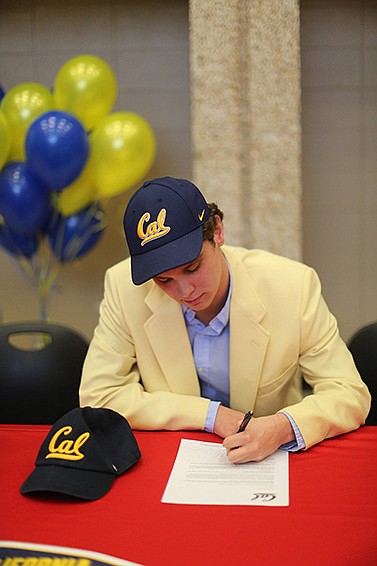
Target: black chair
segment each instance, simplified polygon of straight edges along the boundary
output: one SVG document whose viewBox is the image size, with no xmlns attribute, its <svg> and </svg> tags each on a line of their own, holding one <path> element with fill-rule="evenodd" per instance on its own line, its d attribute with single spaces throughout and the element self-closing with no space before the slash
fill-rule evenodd
<svg viewBox="0 0 377 566">
<path fill-rule="evenodd" d="M 83 363 L 89 343 L 77 332 L 65 326 L 38 321 L 36 322 L 23 322 L 0 325 L 0 422 L 4 424 L 52 424 L 65 413 L 79 405 L 78 391 Z"/>
<path fill-rule="evenodd" d="M 348 346 L 353 356 L 357 368 L 363 380 L 368 387 L 372 396 L 372 403 L 370 412 L 366 420 L 366 425 L 377 425 L 377 321 L 361 328 L 352 335 L 348 342 Z"/>
</svg>

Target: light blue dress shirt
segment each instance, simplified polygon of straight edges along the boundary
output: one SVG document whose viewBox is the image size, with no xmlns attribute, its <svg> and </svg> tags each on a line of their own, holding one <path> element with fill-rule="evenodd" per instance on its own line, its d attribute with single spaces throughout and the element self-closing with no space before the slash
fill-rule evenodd
<svg viewBox="0 0 377 566">
<path fill-rule="evenodd" d="M 230 279 L 230 286 L 226 302 L 220 312 L 210 322 L 207 326 L 197 319 L 195 311 L 183 305 L 182 306 L 186 326 L 192 350 L 201 390 L 201 396 L 210 399 L 205 426 L 206 432 L 213 432 L 217 411 L 220 404 L 229 407 L 230 399 L 229 366 L 229 324 L 230 300 L 232 289 L 232 283 Z M 299 450 L 306 447 L 301 434 L 294 420 L 289 414 L 283 412 L 290 421 L 297 440 L 284 444 L 281 448 L 292 451 Z"/>
</svg>

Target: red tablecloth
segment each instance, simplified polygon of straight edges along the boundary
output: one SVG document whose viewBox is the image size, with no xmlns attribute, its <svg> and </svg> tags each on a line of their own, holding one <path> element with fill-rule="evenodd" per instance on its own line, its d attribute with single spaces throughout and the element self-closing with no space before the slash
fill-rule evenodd
<svg viewBox="0 0 377 566">
<path fill-rule="evenodd" d="M 48 430 L 47 426 L 4 425 L 0 427 L 1 484 L 0 539 L 74 547 L 103 553 L 150 566 L 219 565 L 254 564 L 258 566 L 377 566 L 377 427 L 364 427 L 355 432 L 325 441 L 305 452 L 290 455 L 290 503 L 289 507 L 209 506 L 162 504 L 160 500 L 170 474 L 181 438 L 220 441 L 215 436 L 193 432 L 135 432 L 142 455 L 140 462 L 117 480 L 108 494 L 102 499 L 92 502 L 57 501 L 24 497 L 18 489 L 34 467 L 35 457 Z"/>
</svg>

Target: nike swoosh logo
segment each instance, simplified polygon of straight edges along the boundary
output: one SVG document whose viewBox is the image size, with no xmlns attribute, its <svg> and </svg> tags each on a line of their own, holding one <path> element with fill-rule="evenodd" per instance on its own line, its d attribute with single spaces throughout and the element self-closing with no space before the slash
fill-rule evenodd
<svg viewBox="0 0 377 566">
<path fill-rule="evenodd" d="M 198 217 L 200 221 L 202 221 L 205 213 L 205 212 L 204 208 L 201 214 L 198 214 Z"/>
</svg>

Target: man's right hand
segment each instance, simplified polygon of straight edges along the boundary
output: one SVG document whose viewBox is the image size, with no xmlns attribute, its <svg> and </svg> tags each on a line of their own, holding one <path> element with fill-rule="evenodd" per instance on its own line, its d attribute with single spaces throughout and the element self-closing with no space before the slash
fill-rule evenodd
<svg viewBox="0 0 377 566">
<path fill-rule="evenodd" d="M 237 433 L 239 427 L 243 419 L 244 415 L 243 413 L 220 405 L 218 409 L 214 425 L 214 433 L 223 438 Z"/>
</svg>

